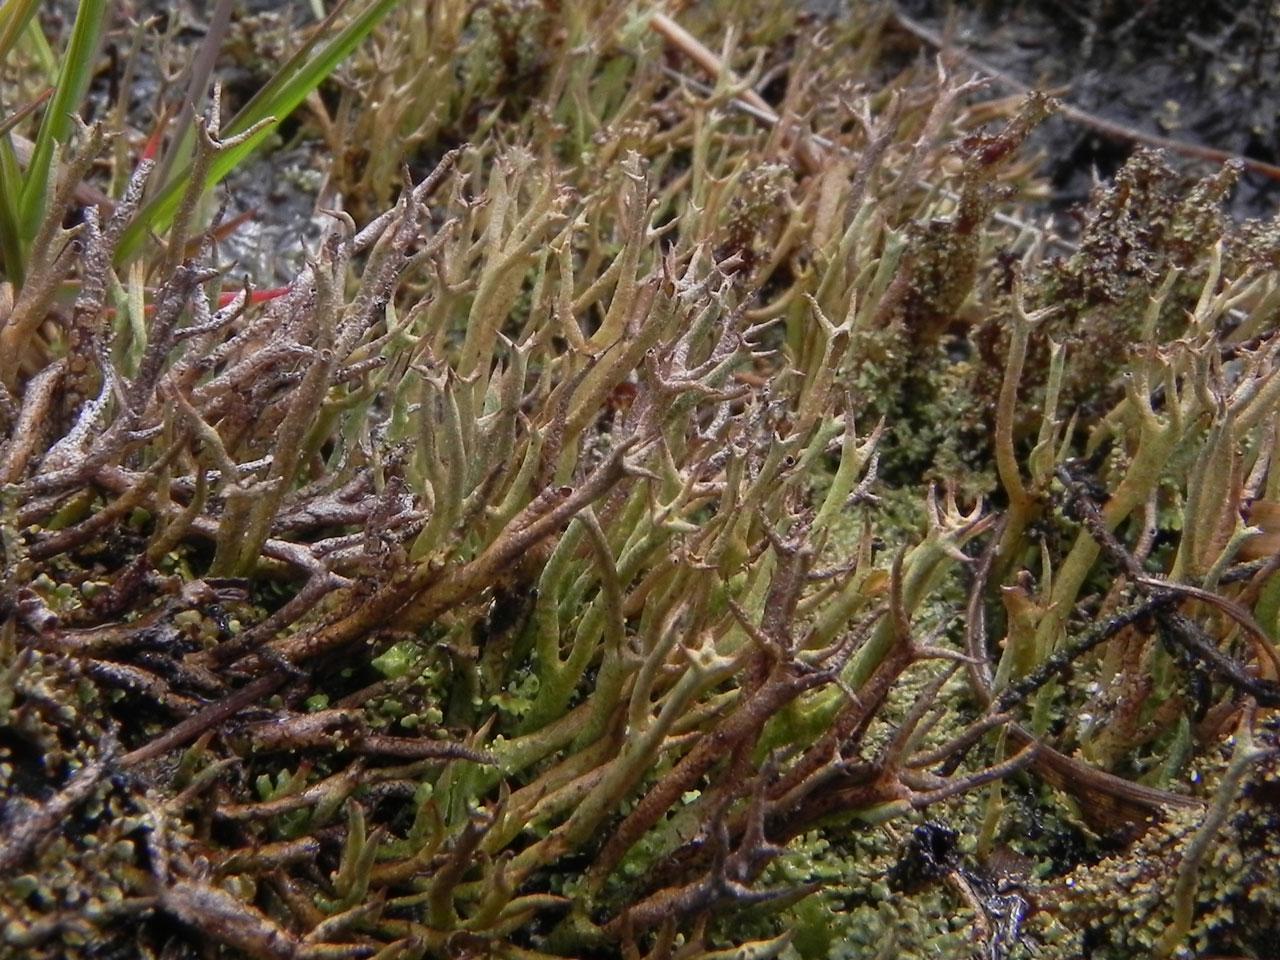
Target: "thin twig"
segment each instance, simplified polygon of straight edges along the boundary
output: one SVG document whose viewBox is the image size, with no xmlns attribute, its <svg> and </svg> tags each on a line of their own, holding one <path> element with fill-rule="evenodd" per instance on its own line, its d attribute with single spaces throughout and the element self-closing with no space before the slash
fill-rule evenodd
<svg viewBox="0 0 1280 960">
<path fill-rule="evenodd" d="M 1031 767 L 1047 782 L 1084 800 L 1090 814 L 1110 826 L 1141 821 L 1166 807 L 1200 807 L 1202 801 L 1129 781 L 1097 769 L 1041 743 L 1030 731 L 1015 722 L 1007 725 L 1011 740 L 1021 745 L 1039 742 L 1040 748 L 1031 760 Z M 966 649 L 969 654 L 968 673 L 972 689 L 991 714 L 1002 714 L 1009 708 L 996 696 L 986 648 L 985 594 L 1001 536 L 1001 528 L 997 527 L 978 565 L 970 591 L 966 620 Z M 1026 679 L 1031 689 L 1038 687 L 1066 668 L 1074 659 L 1113 635 L 1126 618 L 1119 617 L 1064 650 L 1071 655 L 1052 660 Z M 1020 702 L 1031 690 L 1018 686 L 1016 694 L 1011 688 L 1007 702 L 1011 706 Z M 949 765 L 959 763 L 965 752 L 960 749 L 947 760 Z"/>
<path fill-rule="evenodd" d="M 1240 691 L 1247 693 L 1264 706 L 1280 706 L 1280 686 L 1277 682 L 1253 676 L 1248 669 L 1221 651 L 1213 641 L 1190 617 L 1173 610 L 1156 612 L 1156 620 L 1164 630 L 1164 636 L 1175 641 L 1190 657 L 1203 664 L 1220 679 Z M 1138 561 L 1106 526 L 1098 508 L 1081 484 L 1063 467 L 1059 467 L 1057 474 L 1090 534 L 1112 561 L 1122 568 L 1135 582 L 1147 589 L 1180 596 L 1188 595 L 1205 603 L 1211 594 L 1197 588 L 1183 587 L 1150 577 Z M 1243 626 L 1255 623 L 1246 611 L 1231 612 L 1234 605 L 1227 601 L 1213 605 L 1231 615 Z"/>
<path fill-rule="evenodd" d="M 1280 167 L 1236 153 L 1172 138 L 1146 133 L 1107 119 L 1060 100 L 1060 114 L 1066 118 L 1112 139 L 1143 144 L 1167 150 L 1185 156 L 1221 163 L 1236 162 L 1249 170 L 1273 180 L 1280 180 Z M 895 5 L 890 5 L 892 18 L 901 29 L 943 53 L 951 55 L 1016 93 L 1025 95 L 1032 93 L 1032 87 L 962 48 L 949 39 L 902 13 Z"/>
</svg>

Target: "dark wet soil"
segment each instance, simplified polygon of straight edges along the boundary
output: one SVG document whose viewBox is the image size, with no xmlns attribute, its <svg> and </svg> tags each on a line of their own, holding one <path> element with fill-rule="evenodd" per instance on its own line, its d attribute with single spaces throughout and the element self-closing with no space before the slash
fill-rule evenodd
<svg viewBox="0 0 1280 960">
<path fill-rule="evenodd" d="M 937 0 L 899 0 L 898 9 L 939 32 L 949 32 L 955 44 L 1027 85 L 1043 88 L 1067 87 L 1059 95 L 1078 108 L 1142 132 L 1212 147 L 1272 164 L 1280 163 L 1280 4 L 1270 0 L 988 0 L 960 4 Z M 1065 210 L 1085 200 L 1094 175 L 1109 177 L 1130 154 L 1134 146 L 1058 116 L 1047 123 L 1035 143 L 1047 153 L 1056 209 Z M 1259 173 L 1246 172 L 1229 206 L 1236 218 L 1272 218 L 1280 207 L 1280 182 Z M 1177 165 L 1191 173 L 1203 173 L 1214 165 L 1185 159 Z"/>
</svg>

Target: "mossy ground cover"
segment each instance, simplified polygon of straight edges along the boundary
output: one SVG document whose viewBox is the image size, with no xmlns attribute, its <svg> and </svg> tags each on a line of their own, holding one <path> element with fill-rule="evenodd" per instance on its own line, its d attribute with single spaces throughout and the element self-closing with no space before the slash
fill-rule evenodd
<svg viewBox="0 0 1280 960">
<path fill-rule="evenodd" d="M 227 4 L 132 25 L 86 3 L 63 32 L 22 4 L 0 6 L 7 116 L 0 177 L 28 201 L 0 203 L 5 278 L 0 326 L 0 533 L 6 558 L 0 592 L 0 951 L 30 957 L 987 957 L 1267 956 L 1278 930 L 1280 470 L 1280 228 L 1224 215 L 1239 167 L 1191 168 L 1144 149 L 1094 188 L 1066 235 L 1036 217 L 1048 190 L 1033 133 L 1058 119 L 1049 96 L 1000 97 L 951 55 L 934 56 L 885 6 L 860 3 L 832 18 L 764 0 L 684 5 L 451 1 L 248 12 Z M 317 198 L 276 260 L 251 263 L 282 218 L 243 208 L 295 187 Z M 44 85 L 94 122 L 45 121 Z M 79 68 L 58 68 L 51 53 L 75 42 L 88 52 Z M 256 169 L 281 172 L 270 190 L 246 189 Z"/>
</svg>

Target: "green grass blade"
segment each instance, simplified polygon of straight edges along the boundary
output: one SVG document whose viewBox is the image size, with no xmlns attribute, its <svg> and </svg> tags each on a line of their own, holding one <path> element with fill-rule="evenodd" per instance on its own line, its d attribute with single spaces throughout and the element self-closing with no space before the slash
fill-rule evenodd
<svg viewBox="0 0 1280 960">
<path fill-rule="evenodd" d="M 72 130 L 72 114 L 78 111 L 91 81 L 102 32 L 111 5 L 105 0 L 81 0 L 69 44 L 65 52 L 57 83 L 37 136 L 19 204 L 20 225 L 24 236 L 28 239 L 34 236 L 43 214 L 54 144 L 67 142 Z"/>
<path fill-rule="evenodd" d="M 0 8 L 0 62 L 5 59 L 15 44 L 38 7 L 40 0 L 8 0 Z"/>
<path fill-rule="evenodd" d="M 25 278 L 25 247 L 19 230 L 17 202 L 22 186 L 22 176 L 20 166 L 7 133 L 0 137 L 0 254 L 3 258 L 5 278 L 17 288 L 21 287 Z"/>
<path fill-rule="evenodd" d="M 58 60 L 41 28 L 38 18 L 32 18 L 27 22 L 26 37 L 26 43 L 29 48 L 30 53 L 41 70 L 48 83 L 54 84 L 59 71 Z"/>
<path fill-rule="evenodd" d="M 234 148 L 219 154 L 212 164 L 204 185 L 206 189 L 217 184 L 249 156 L 368 35 L 376 25 L 401 0 L 375 0 L 311 57 L 305 59 L 305 52 L 317 46 L 324 33 L 319 31 L 304 48 L 303 55 L 295 54 L 276 75 L 223 129 L 223 136 L 229 138 L 243 133 L 264 120 L 273 120 Z M 124 263 L 134 254 L 148 231 L 167 228 L 178 207 L 190 173 L 189 165 L 145 206 L 126 230 L 117 251 L 117 263 Z"/>
<path fill-rule="evenodd" d="M 324 39 L 332 34 L 339 17 L 352 5 L 352 0 L 341 0 L 328 17 L 313 30 L 302 45 L 286 60 L 225 127 L 225 132 L 230 136 L 248 129 L 255 123 L 267 116 L 275 115 L 269 106 L 279 99 L 285 87 L 306 70 L 314 52 Z M 324 79 L 322 75 L 316 83 Z M 355 21 L 349 26 L 355 27 Z"/>
</svg>

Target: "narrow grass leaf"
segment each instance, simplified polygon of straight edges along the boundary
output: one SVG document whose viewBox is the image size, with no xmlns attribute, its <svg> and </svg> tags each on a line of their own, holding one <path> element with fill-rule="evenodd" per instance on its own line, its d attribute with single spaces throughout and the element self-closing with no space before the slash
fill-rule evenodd
<svg viewBox="0 0 1280 960">
<path fill-rule="evenodd" d="M 0 7 L 0 61 L 4 60 L 17 42 L 39 5 L 39 0 L 9 0 Z"/>
<path fill-rule="evenodd" d="M 287 62 L 276 75 L 222 130 L 223 137 L 239 136 L 265 120 L 270 121 L 233 148 L 220 152 L 213 161 L 204 185 L 206 189 L 215 185 L 243 163 L 337 66 L 359 46 L 377 24 L 401 0 L 375 0 L 313 56 L 303 59 L 325 34 L 319 30 L 302 50 Z M 179 206 L 190 171 L 189 165 L 143 208 L 125 232 L 117 252 L 117 262 L 123 262 L 135 253 L 147 231 L 165 229 Z"/>
<path fill-rule="evenodd" d="M 20 288 L 25 278 L 25 257 L 24 246 L 19 228 L 17 201 L 22 185 L 22 175 L 18 160 L 7 132 L 0 137 L 0 253 L 3 257 L 5 279 L 12 283 L 16 288 Z"/>
<path fill-rule="evenodd" d="M 35 235 L 43 214 L 54 144 L 67 142 L 72 130 L 72 114 L 77 112 L 91 81 L 101 36 L 111 5 L 105 0 L 81 0 L 69 44 L 65 52 L 57 83 L 37 136 L 19 205 L 21 231 L 27 240 Z"/>
<path fill-rule="evenodd" d="M 30 53 L 41 70 L 48 83 L 53 84 L 56 80 L 59 70 L 59 61 L 42 29 L 39 18 L 31 18 L 26 24 L 26 43 Z"/>
</svg>

